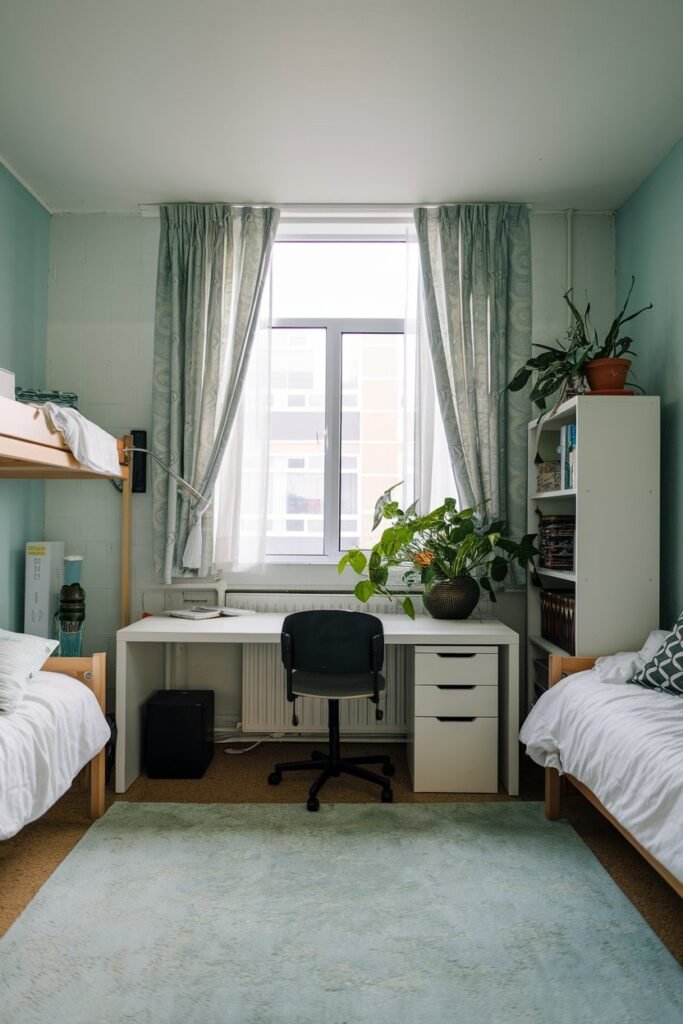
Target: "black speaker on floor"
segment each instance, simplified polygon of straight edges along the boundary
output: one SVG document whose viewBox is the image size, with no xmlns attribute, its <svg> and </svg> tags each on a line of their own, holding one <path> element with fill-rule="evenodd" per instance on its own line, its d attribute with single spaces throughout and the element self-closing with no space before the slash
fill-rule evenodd
<svg viewBox="0 0 683 1024">
<path fill-rule="evenodd" d="M 214 747 L 214 690 L 161 690 L 152 695 L 143 707 L 143 762 L 148 778 L 199 778 L 203 776 L 213 757 Z"/>
</svg>

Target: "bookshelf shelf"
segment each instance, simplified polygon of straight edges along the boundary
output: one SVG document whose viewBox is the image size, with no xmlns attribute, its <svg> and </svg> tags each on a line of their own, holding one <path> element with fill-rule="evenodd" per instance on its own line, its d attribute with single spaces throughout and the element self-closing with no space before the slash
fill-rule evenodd
<svg viewBox="0 0 683 1024">
<path fill-rule="evenodd" d="M 537 492 L 531 495 L 531 500 L 552 499 L 572 497 L 576 496 L 576 491 L 575 487 L 570 489 L 566 489 L 554 491 L 541 492 Z"/>
<path fill-rule="evenodd" d="M 536 570 L 539 575 L 560 580 L 564 580 L 568 582 L 576 582 L 576 573 L 572 571 L 551 569 L 537 566 Z"/>
<path fill-rule="evenodd" d="M 527 706 L 533 701 L 536 683 L 541 683 L 542 654 L 570 654 L 587 657 L 640 648 L 650 631 L 659 626 L 660 407 L 657 397 L 590 396 L 573 397 L 548 416 L 532 421 L 528 433 L 528 532 L 539 533 L 539 516 L 547 520 L 544 535 L 545 550 L 560 558 L 569 554 L 573 529 L 573 571 L 535 567 L 544 587 L 527 586 L 527 630 L 528 634 L 526 692 Z M 539 493 L 537 485 L 537 461 L 547 464 L 559 461 L 560 480 L 573 486 Z M 574 651 L 564 650 L 573 634 Z M 545 629 L 540 620 L 543 601 Z M 558 643 L 541 635 L 547 631 Z"/>
<path fill-rule="evenodd" d="M 543 429 L 557 429 L 562 425 L 576 421 L 576 411 L 579 401 L 586 400 L 579 397 L 575 397 L 565 401 L 550 415 L 537 418 L 529 423 L 529 430 L 536 430 L 540 422 Z"/>
</svg>

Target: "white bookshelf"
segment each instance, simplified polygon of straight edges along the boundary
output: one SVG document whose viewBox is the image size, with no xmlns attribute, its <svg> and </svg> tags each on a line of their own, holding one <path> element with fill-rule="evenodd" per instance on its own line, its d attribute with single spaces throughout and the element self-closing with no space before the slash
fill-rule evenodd
<svg viewBox="0 0 683 1024">
<path fill-rule="evenodd" d="M 660 420 L 659 397 L 584 396 L 568 400 L 550 417 L 529 423 L 528 464 L 528 531 L 538 533 L 538 511 L 545 515 L 573 515 L 576 519 L 573 570 L 536 568 L 544 589 L 574 592 L 576 656 L 593 656 L 640 648 L 650 630 L 659 627 L 659 580 Z M 574 479 L 572 488 L 542 493 L 537 492 L 536 451 L 545 462 L 559 459 L 560 427 L 576 423 L 576 445 Z M 541 636 L 540 590 L 529 580 L 527 599 L 528 670 L 527 675 L 527 706 L 533 702 L 536 677 L 535 659 L 546 658 L 548 653 L 569 653 Z"/>
</svg>

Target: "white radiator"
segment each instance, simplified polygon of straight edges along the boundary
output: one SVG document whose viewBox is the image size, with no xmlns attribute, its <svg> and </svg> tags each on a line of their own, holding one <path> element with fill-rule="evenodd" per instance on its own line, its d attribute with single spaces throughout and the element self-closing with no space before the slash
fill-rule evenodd
<svg viewBox="0 0 683 1024">
<path fill-rule="evenodd" d="M 242 675 L 242 728 L 245 733 L 281 732 L 286 734 L 307 733 L 325 733 L 327 729 L 327 701 L 316 698 L 304 698 L 297 700 L 298 727 L 292 726 L 292 705 L 286 701 L 285 673 L 281 662 L 279 646 L 271 644 L 249 644 L 243 648 Z M 405 688 L 406 647 L 400 646 L 386 646 L 383 672 L 387 682 L 386 693 L 380 705 L 385 714 L 381 721 L 375 720 L 375 705 L 369 700 L 340 701 L 340 728 L 343 736 L 360 735 L 394 736 L 406 733 Z M 320 608 L 358 610 L 358 604 L 351 594 L 241 594 L 227 593 L 226 604 L 263 611 L 288 613 L 294 611 Z M 386 614 L 396 609 L 388 601 L 370 604 L 368 611 Z"/>
</svg>

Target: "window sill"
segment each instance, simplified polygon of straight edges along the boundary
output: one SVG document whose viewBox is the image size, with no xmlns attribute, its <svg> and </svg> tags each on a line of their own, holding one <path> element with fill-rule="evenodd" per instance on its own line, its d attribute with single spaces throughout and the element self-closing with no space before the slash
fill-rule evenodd
<svg viewBox="0 0 683 1024">
<path fill-rule="evenodd" d="M 348 567 L 339 575 L 336 563 L 284 562 L 266 563 L 262 568 L 243 571 L 219 570 L 227 591 L 248 590 L 352 593 L 354 588 L 361 578 Z M 401 580 L 401 576 L 405 570 L 398 570 L 395 575 L 390 576 L 389 586 L 393 593 L 422 593 L 421 585 L 409 588 Z"/>
</svg>

